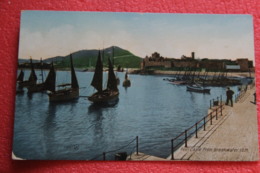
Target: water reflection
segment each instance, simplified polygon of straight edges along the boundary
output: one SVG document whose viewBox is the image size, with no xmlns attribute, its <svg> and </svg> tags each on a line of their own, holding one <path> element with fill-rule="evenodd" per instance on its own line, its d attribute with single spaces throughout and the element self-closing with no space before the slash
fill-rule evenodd
<svg viewBox="0 0 260 173">
<path fill-rule="evenodd" d="M 49 114 L 46 118 L 46 119 L 44 123 L 43 133 L 44 141 L 44 148 L 43 152 L 45 153 L 45 158 L 55 158 L 55 152 L 53 152 L 53 146 L 55 137 L 55 133 L 56 125 L 57 125 L 55 121 L 56 119 L 56 107 L 54 107 L 50 109 Z"/>
<path fill-rule="evenodd" d="M 116 99 L 109 102 L 93 103 L 89 106 L 88 111 L 88 113 L 97 112 L 102 111 L 102 109 L 104 109 L 116 107 L 119 101 L 119 98 L 116 98 Z"/>
<path fill-rule="evenodd" d="M 124 88 L 126 93 L 127 93 L 128 87 L 126 85 Z"/>
</svg>

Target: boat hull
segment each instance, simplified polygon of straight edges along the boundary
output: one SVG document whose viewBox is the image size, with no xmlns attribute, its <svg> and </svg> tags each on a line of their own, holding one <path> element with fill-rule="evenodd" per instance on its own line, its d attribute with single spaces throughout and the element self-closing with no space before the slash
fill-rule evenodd
<svg viewBox="0 0 260 173">
<path fill-rule="evenodd" d="M 195 87 L 187 86 L 187 91 L 195 92 L 204 93 L 210 93 L 210 89 L 200 88 Z"/>
<path fill-rule="evenodd" d="M 131 84 L 130 80 L 126 79 L 123 83 L 123 86 L 126 87 L 130 87 L 131 85 Z"/>
<path fill-rule="evenodd" d="M 180 80 L 182 81 L 172 81 L 171 84 L 178 85 L 183 85 L 187 84 L 187 81 L 186 81 Z"/>
<path fill-rule="evenodd" d="M 89 97 L 88 96 L 88 100 L 94 103 L 106 103 L 110 102 L 117 101 L 119 94 L 119 92 L 117 91 L 109 91 L 105 90 L 101 93 L 95 93 Z"/>
<path fill-rule="evenodd" d="M 19 89 L 20 88 L 32 86 L 36 85 L 36 81 L 19 81 L 18 84 Z"/>
<path fill-rule="evenodd" d="M 46 90 L 45 85 L 44 83 L 39 83 L 41 84 L 38 84 L 30 86 L 27 87 L 28 91 L 28 93 L 32 93 L 45 91 Z"/>
<path fill-rule="evenodd" d="M 68 88 L 70 89 L 66 89 L 55 91 L 57 92 L 51 93 L 49 95 L 49 101 L 52 102 L 61 102 L 70 101 L 78 98 L 79 96 L 79 89 L 77 88 L 78 89 Z"/>
<path fill-rule="evenodd" d="M 19 88 L 16 90 L 16 94 L 23 94 L 24 92 L 23 88 Z"/>
</svg>

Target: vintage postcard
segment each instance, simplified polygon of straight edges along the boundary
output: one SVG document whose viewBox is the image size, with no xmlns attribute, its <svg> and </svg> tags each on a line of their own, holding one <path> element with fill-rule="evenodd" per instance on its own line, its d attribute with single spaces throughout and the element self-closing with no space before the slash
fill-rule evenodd
<svg viewBox="0 0 260 173">
<path fill-rule="evenodd" d="M 256 100 L 253 20 L 251 15 L 226 15 L 147 13 L 80 12 L 50 11 L 22 11 L 21 18 L 15 109 L 15 117 L 12 158 L 16 160 L 126 160 L 143 161 L 154 160 L 169 161 L 178 160 L 201 161 L 258 161 L 258 136 Z"/>
</svg>

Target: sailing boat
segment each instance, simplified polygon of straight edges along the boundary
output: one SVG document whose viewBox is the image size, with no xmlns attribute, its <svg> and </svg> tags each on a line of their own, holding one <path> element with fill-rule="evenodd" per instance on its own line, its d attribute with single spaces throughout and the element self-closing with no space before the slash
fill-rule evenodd
<svg viewBox="0 0 260 173">
<path fill-rule="evenodd" d="M 34 85 L 36 85 L 37 77 L 35 73 L 34 67 L 33 66 L 32 59 L 30 59 L 31 68 L 31 72 L 28 80 L 27 81 L 23 81 L 22 79 L 22 81 L 18 81 L 18 84 L 19 88 L 26 87 Z"/>
<path fill-rule="evenodd" d="M 18 84 L 19 82 L 23 82 L 24 77 L 24 73 L 23 70 L 21 70 L 17 79 Z M 16 90 L 16 94 L 23 93 L 24 92 L 23 87 L 18 86 L 18 88 Z"/>
<path fill-rule="evenodd" d="M 24 77 L 24 73 L 23 70 L 21 70 L 17 79 L 17 82 L 23 82 Z"/>
<path fill-rule="evenodd" d="M 51 79 L 53 78 L 48 79 L 47 77 L 46 81 L 46 85 L 50 86 L 49 87 L 48 89 L 51 93 L 47 94 L 49 95 L 49 101 L 52 102 L 58 102 L 67 101 L 75 99 L 79 97 L 79 87 L 76 75 L 73 64 L 72 58 L 72 54 L 70 54 L 71 73 L 71 83 L 67 84 L 63 84 L 58 86 L 58 87 L 62 87 L 71 86 L 70 88 L 64 88 L 56 91 L 55 88 L 55 80 Z"/>
<path fill-rule="evenodd" d="M 52 61 L 51 68 L 47 77 L 45 81 L 43 83 L 43 78 L 42 79 L 42 83 L 37 84 L 32 86 L 28 86 L 27 88 L 29 93 L 40 92 L 44 91 L 49 90 L 50 86 L 48 85 L 53 85 L 51 82 L 52 81 L 54 81 L 54 86 L 55 87 L 56 74 L 53 64 L 53 63 Z M 41 76 L 43 77 L 43 75 Z"/>
<path fill-rule="evenodd" d="M 97 92 L 92 95 L 88 97 L 88 100 L 94 103 L 104 103 L 116 100 L 118 99 L 119 92 L 117 86 L 117 82 L 116 77 L 114 73 L 113 66 L 111 62 L 110 58 L 108 58 L 109 67 L 108 76 L 107 88 L 103 90 L 103 66 L 100 51 L 99 52 L 98 57 L 96 65 L 95 71 L 91 84 L 97 91 Z"/>
<path fill-rule="evenodd" d="M 128 77 L 128 73 L 126 71 L 125 78 L 125 79 L 123 83 L 123 87 L 130 87 L 131 86 L 131 82 Z"/>
</svg>

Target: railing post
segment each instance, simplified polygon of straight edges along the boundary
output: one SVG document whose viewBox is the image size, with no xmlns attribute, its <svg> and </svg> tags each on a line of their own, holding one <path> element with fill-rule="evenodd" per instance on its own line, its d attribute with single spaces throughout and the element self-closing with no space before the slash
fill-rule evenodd
<svg viewBox="0 0 260 173">
<path fill-rule="evenodd" d="M 187 130 L 185 130 L 185 147 L 187 147 Z"/>
<path fill-rule="evenodd" d="M 210 114 L 210 120 L 212 126 L 212 111 Z"/>
<path fill-rule="evenodd" d="M 204 132 L 206 129 L 206 123 L 205 116 L 203 120 L 204 120 Z"/>
<path fill-rule="evenodd" d="M 171 143 L 171 160 L 174 160 L 174 143 L 172 142 L 174 142 L 172 138 Z"/>
<path fill-rule="evenodd" d="M 106 154 L 107 153 L 103 152 L 103 160 L 106 160 Z"/>
<path fill-rule="evenodd" d="M 216 110 L 216 120 L 218 120 L 218 107 Z"/>
<path fill-rule="evenodd" d="M 222 105 L 222 95 L 220 95 L 220 102 Z"/>
<path fill-rule="evenodd" d="M 211 108 L 211 99 L 210 101 L 210 110 Z"/>
<path fill-rule="evenodd" d="M 212 107 L 214 107 L 214 99 L 212 99 Z"/>
<path fill-rule="evenodd" d="M 197 131 L 197 124 L 199 123 L 196 123 L 196 138 L 198 138 Z"/>
<path fill-rule="evenodd" d="M 220 106 L 221 112 L 221 117 L 223 114 L 222 113 L 223 107 L 222 102 Z"/>
<path fill-rule="evenodd" d="M 136 136 L 136 150 L 137 156 L 139 151 L 138 148 L 139 147 L 138 140 L 138 136 Z"/>
</svg>

